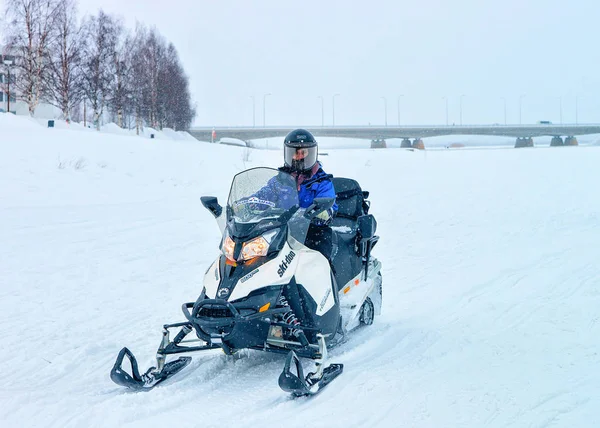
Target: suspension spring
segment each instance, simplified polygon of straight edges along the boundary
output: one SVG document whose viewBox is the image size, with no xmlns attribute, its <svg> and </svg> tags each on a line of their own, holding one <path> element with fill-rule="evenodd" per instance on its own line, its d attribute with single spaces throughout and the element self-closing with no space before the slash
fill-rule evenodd
<svg viewBox="0 0 600 428">
<path fill-rule="evenodd" d="M 289 325 L 292 333 L 295 337 L 302 331 L 297 329 L 293 328 L 293 326 L 300 325 L 300 322 L 291 308 L 285 296 L 281 295 L 279 298 L 278 304 L 284 307 L 288 307 L 289 310 L 283 314 L 283 322 Z"/>
</svg>

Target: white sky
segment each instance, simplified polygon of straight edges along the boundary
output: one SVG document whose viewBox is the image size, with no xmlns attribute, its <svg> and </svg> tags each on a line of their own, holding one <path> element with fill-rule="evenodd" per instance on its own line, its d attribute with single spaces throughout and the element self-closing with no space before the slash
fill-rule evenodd
<svg viewBox="0 0 600 428">
<path fill-rule="evenodd" d="M 449 122 L 460 124 L 460 97 L 463 93 L 463 123 L 504 123 L 502 96 L 506 98 L 508 123 L 519 123 L 519 95 L 526 94 L 522 101 L 522 120 L 524 124 L 546 119 L 559 123 L 561 96 L 563 122 L 575 122 L 575 98 L 579 97 L 578 122 L 597 122 L 600 106 L 597 100 L 600 84 L 597 27 L 600 3 L 593 0 L 515 0 L 493 1 L 469 0 L 373 0 L 365 2 L 311 0 L 288 2 L 279 0 L 229 1 L 182 0 L 79 0 L 81 13 L 94 13 L 100 6 L 107 12 L 120 15 L 132 29 L 136 20 L 156 26 L 165 37 L 176 45 L 191 81 L 192 96 L 197 105 L 196 125 L 253 125 L 252 95 L 256 101 L 256 125 L 263 125 L 263 95 L 268 92 L 266 125 L 321 125 L 321 102 L 318 96 L 324 96 L 325 125 L 332 123 L 332 95 L 336 93 L 335 116 L 337 125 L 385 124 L 384 96 L 387 100 L 387 121 L 390 126 L 398 123 L 397 100 L 401 93 L 401 123 L 406 124 L 442 124 L 446 121 L 444 96 L 448 96 Z"/>
</svg>

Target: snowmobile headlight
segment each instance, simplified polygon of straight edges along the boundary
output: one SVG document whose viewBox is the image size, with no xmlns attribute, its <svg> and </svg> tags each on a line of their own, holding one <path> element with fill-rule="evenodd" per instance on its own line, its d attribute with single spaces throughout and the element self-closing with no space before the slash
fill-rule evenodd
<svg viewBox="0 0 600 428">
<path fill-rule="evenodd" d="M 249 260 L 255 257 L 262 256 L 266 256 L 269 248 L 269 244 L 266 239 L 262 236 L 261 236 L 243 244 L 240 256 L 240 259 L 245 260 Z"/>
<path fill-rule="evenodd" d="M 255 257 L 262 256 L 267 256 L 270 245 L 273 241 L 278 232 L 275 229 L 274 231 L 270 231 L 250 241 L 243 244 L 239 259 L 247 261 Z"/>
<path fill-rule="evenodd" d="M 224 255 L 230 260 L 235 262 L 234 256 L 235 242 L 228 236 L 226 236 L 222 247 Z"/>
</svg>

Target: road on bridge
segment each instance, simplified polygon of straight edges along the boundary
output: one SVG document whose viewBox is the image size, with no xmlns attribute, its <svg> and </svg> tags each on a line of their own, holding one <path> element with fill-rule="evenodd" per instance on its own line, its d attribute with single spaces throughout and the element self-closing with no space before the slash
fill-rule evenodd
<svg viewBox="0 0 600 428">
<path fill-rule="evenodd" d="M 332 137 L 375 140 L 382 140 L 394 138 L 405 139 L 418 139 L 429 137 L 451 135 L 468 135 L 499 136 L 521 138 L 529 138 L 543 136 L 561 137 L 565 136 L 569 137 L 592 134 L 600 134 L 600 125 L 593 124 L 565 125 L 547 125 L 492 125 L 470 126 L 399 126 L 375 127 L 369 126 L 341 127 L 306 127 L 312 134 L 318 137 Z M 217 141 L 223 138 L 232 138 L 244 141 L 266 138 L 283 137 L 295 127 L 194 127 L 189 130 L 190 134 L 199 140 L 208 142 Z"/>
</svg>

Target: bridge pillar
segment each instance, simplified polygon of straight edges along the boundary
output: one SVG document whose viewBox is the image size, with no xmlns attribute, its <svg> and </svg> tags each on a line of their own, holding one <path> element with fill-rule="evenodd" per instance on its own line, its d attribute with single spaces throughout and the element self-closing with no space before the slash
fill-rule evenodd
<svg viewBox="0 0 600 428">
<path fill-rule="evenodd" d="M 578 142 L 576 137 L 572 136 L 568 136 L 565 140 L 564 145 L 567 146 L 578 146 Z"/>
<path fill-rule="evenodd" d="M 401 148 L 411 148 L 412 146 L 410 139 L 406 138 L 404 138 L 401 143 Z"/>
<path fill-rule="evenodd" d="M 514 147 L 517 148 L 530 147 L 534 147 L 533 140 L 531 137 L 519 137 L 517 139 Z"/>
<path fill-rule="evenodd" d="M 425 148 L 423 140 L 421 138 L 417 138 L 413 140 L 412 147 L 417 149 L 424 150 Z"/>
<path fill-rule="evenodd" d="M 385 139 L 373 139 L 371 142 L 371 148 L 387 148 L 387 145 Z"/>
<path fill-rule="evenodd" d="M 551 141 L 550 145 L 551 147 L 562 146 L 564 145 L 563 140 L 560 136 L 554 136 Z"/>
</svg>

